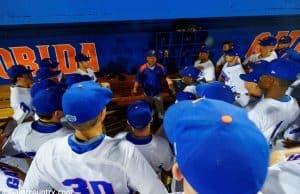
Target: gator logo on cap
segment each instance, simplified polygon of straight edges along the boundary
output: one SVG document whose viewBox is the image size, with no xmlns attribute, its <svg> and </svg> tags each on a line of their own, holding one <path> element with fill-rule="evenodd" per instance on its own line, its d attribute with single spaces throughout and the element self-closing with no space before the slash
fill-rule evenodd
<svg viewBox="0 0 300 194">
<path fill-rule="evenodd" d="M 65 115 L 65 119 L 66 117 L 67 121 L 72 122 L 76 122 L 77 120 L 76 116 L 70 115 Z"/>
</svg>

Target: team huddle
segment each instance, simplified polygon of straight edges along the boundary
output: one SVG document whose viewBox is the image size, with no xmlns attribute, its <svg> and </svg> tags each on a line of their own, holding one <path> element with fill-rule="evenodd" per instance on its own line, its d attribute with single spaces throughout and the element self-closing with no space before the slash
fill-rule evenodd
<svg viewBox="0 0 300 194">
<path fill-rule="evenodd" d="M 63 75 L 59 70 L 57 62 L 50 58 L 42 59 L 39 63 L 39 67 L 33 79 L 31 71 L 22 64 L 13 66 L 6 71 L 12 81 L 10 101 L 14 113 L 12 121 L 0 134 L 1 155 L 0 164 L 0 193 L 72 193 L 119 194 L 130 193 L 153 194 L 179 193 L 190 194 L 300 194 L 300 109 L 300 95 L 297 94 L 299 82 L 297 77 L 300 72 L 300 55 L 290 47 L 291 39 L 288 35 L 276 40 L 272 35 L 260 40 L 260 50 L 243 61 L 232 42 L 224 42 L 223 47 L 223 54 L 215 65 L 211 60 L 209 47 L 203 45 L 199 51 L 199 57 L 194 64 L 183 68 L 178 72 L 181 79 L 171 79 L 164 66 L 158 63 L 155 51 L 147 52 L 146 63 L 139 67 L 131 95 L 137 94 L 140 86 L 143 90 L 144 100 L 135 101 L 127 107 L 127 122 L 131 130 L 122 132 L 113 137 L 106 136 L 104 123 L 107 105 L 112 101 L 113 93 L 109 83 L 99 81 L 88 64 L 89 57 L 81 53 L 76 55 L 77 71 L 69 75 Z M 162 94 L 164 81 L 166 81 L 170 92 L 177 99 L 165 112 Z M 151 124 L 155 118 L 164 122 L 157 132 L 151 131 Z M 170 187 L 162 182 L 162 174 L 169 174 L 172 178 Z"/>
</svg>

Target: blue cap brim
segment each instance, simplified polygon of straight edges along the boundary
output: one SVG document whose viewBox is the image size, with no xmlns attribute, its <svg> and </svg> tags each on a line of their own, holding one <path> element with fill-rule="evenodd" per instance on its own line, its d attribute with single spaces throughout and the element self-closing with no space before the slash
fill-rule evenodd
<svg viewBox="0 0 300 194">
<path fill-rule="evenodd" d="M 240 77 L 241 79 L 248 82 L 252 82 L 257 83 L 259 82 L 259 78 L 260 76 L 256 74 L 252 73 L 253 74 L 249 73 L 247 74 L 241 74 Z"/>
</svg>

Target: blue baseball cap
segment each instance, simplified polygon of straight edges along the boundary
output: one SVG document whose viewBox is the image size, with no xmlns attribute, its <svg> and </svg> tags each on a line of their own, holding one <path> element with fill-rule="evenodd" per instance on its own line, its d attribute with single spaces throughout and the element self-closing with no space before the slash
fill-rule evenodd
<svg viewBox="0 0 300 194">
<path fill-rule="evenodd" d="M 47 80 L 42 80 L 38 82 L 35 82 L 30 91 L 31 93 L 31 97 L 33 98 L 39 91 L 52 87 L 60 86 L 54 81 L 49 79 L 45 79 Z"/>
<path fill-rule="evenodd" d="M 176 94 L 176 99 L 177 101 L 190 100 L 195 100 L 196 98 L 196 97 L 193 93 L 189 92 L 185 92 L 182 91 L 178 92 Z"/>
<path fill-rule="evenodd" d="M 209 53 L 210 52 L 209 48 L 205 45 L 204 45 L 200 47 L 199 54 L 201 52 L 205 53 Z"/>
<path fill-rule="evenodd" d="M 275 46 L 277 42 L 276 38 L 272 36 L 269 36 L 264 38 L 260 40 L 259 41 L 259 45 L 264 46 Z"/>
<path fill-rule="evenodd" d="M 300 65 L 294 61 L 282 58 L 278 58 L 280 59 L 276 59 L 270 62 L 270 64 L 265 66 L 265 67 L 262 71 L 261 75 L 268 75 L 277 78 L 281 79 L 286 80 L 292 81 L 297 80 L 297 76 L 300 72 Z"/>
<path fill-rule="evenodd" d="M 215 82 L 207 83 L 201 83 L 196 86 L 196 91 L 198 96 L 204 98 L 219 100 L 232 104 L 235 100 L 235 97 L 230 87 L 221 82 L 217 81 L 213 81 Z"/>
<path fill-rule="evenodd" d="M 80 124 L 90 120 L 94 118 L 100 114 L 100 113 L 111 100 L 112 98 L 112 91 L 109 89 L 101 86 L 93 81 L 85 81 L 74 84 L 67 90 L 63 96 L 62 104 L 64 113 L 66 118 L 68 122 L 75 124 Z"/>
<path fill-rule="evenodd" d="M 279 39 L 278 44 L 286 44 L 291 43 L 292 39 L 290 36 L 283 36 Z"/>
<path fill-rule="evenodd" d="M 135 129 L 144 129 L 150 122 L 152 118 L 152 109 L 151 107 L 147 102 L 143 101 L 135 101 L 135 102 L 131 104 L 128 106 L 127 115 L 127 119 L 129 124 Z"/>
<path fill-rule="evenodd" d="M 255 194 L 260 190 L 264 183 L 267 173 L 269 161 L 269 146 L 265 137 L 255 125 L 248 117 L 247 112 L 243 109 L 225 102 L 209 99 L 201 99 L 193 101 L 182 101 L 171 106 L 166 112 L 163 126 L 170 141 L 174 146 L 175 154 L 180 170 L 187 181 L 194 189 L 197 193 L 214 194 Z"/>
<path fill-rule="evenodd" d="M 231 56 L 239 56 L 239 53 L 235 50 L 237 49 L 232 48 L 224 52 L 226 54 L 224 55 Z"/>
<path fill-rule="evenodd" d="M 14 78 L 18 77 L 25 74 L 31 74 L 32 71 L 26 68 L 25 66 L 21 65 L 14 65 L 8 69 L 7 72 L 8 75 L 11 79 Z"/>
<path fill-rule="evenodd" d="M 156 51 L 155 50 L 151 50 L 146 53 L 146 57 L 157 57 Z"/>
<path fill-rule="evenodd" d="M 58 110 L 62 110 L 62 98 L 64 91 L 60 86 L 56 85 L 45 89 L 42 89 L 36 93 L 32 99 L 32 105 L 34 109 L 34 111 L 38 114 L 51 114 L 56 111 Z"/>
<path fill-rule="evenodd" d="M 259 79 L 263 72 L 264 68 L 270 64 L 270 62 L 263 60 L 261 60 L 257 62 L 251 65 L 250 64 L 250 68 L 253 70 L 249 73 L 245 74 L 240 74 L 240 78 L 245 81 L 250 82 L 258 83 L 259 81 Z"/>
<path fill-rule="evenodd" d="M 200 71 L 196 68 L 193 66 L 186 66 L 185 68 L 179 71 L 180 76 L 185 77 L 190 77 L 194 79 L 197 79 L 199 75 Z"/>
<path fill-rule="evenodd" d="M 59 63 L 56 61 L 50 58 L 47 58 L 43 59 L 38 63 L 40 68 L 46 67 L 51 68 L 57 68 Z"/>
<path fill-rule="evenodd" d="M 90 59 L 91 58 L 82 53 L 80 53 L 75 56 L 75 61 L 78 62 L 85 61 L 89 61 Z"/>
<path fill-rule="evenodd" d="M 56 71 L 50 70 L 52 69 L 48 67 L 45 67 L 41 68 L 37 71 L 36 76 L 36 80 L 39 81 L 51 78 L 56 76 L 60 74 L 60 71 Z"/>
<path fill-rule="evenodd" d="M 92 79 L 87 75 L 83 75 L 76 73 L 72 74 L 70 74 L 66 76 L 66 78 L 65 82 L 68 88 L 69 88 L 74 84 L 80 82 L 86 81 L 90 81 Z"/>
</svg>

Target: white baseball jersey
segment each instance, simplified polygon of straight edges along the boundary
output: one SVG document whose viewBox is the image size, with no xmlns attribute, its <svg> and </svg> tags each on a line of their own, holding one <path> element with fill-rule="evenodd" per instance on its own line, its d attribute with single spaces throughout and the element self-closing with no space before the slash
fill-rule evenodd
<svg viewBox="0 0 300 194">
<path fill-rule="evenodd" d="M 21 189 L 23 184 L 23 182 L 22 180 L 18 178 L 18 174 L 14 171 L 10 169 L 0 165 L 0 193 L 18 193 L 19 189 Z"/>
<path fill-rule="evenodd" d="M 59 137 L 63 137 L 73 132 L 72 130 L 67 129 L 62 126 L 62 124 L 44 124 L 38 121 L 34 121 L 36 122 L 28 122 L 18 125 L 15 129 L 11 136 L 11 137 L 10 141 L 16 151 L 24 153 L 29 156 L 34 156 L 37 151 L 40 147 L 43 144 L 49 140 L 52 139 Z"/>
<path fill-rule="evenodd" d="M 12 108 L 14 112 L 13 116 L 14 120 L 16 120 L 18 124 L 22 123 L 24 119 L 28 118 L 29 116 L 33 115 L 32 111 L 31 100 L 32 102 L 30 91 L 31 90 L 30 88 L 26 88 L 13 85 L 13 86 L 10 87 L 10 105 Z M 30 112 L 24 112 L 24 111 L 20 106 L 21 103 L 24 103 L 27 107 L 31 109 Z"/>
<path fill-rule="evenodd" d="M 91 68 L 87 68 L 87 70 L 86 71 L 80 70 L 82 69 L 77 68 L 76 73 L 83 75 L 88 75 L 93 81 L 97 81 L 97 77 L 96 77 L 94 72 Z"/>
<path fill-rule="evenodd" d="M 113 139 L 104 135 L 99 136 L 87 142 L 79 142 L 73 135 L 65 137 L 51 140 L 44 144 L 42 146 L 37 153 L 31 165 L 24 183 L 23 189 L 28 190 L 42 190 L 51 187 L 59 191 L 72 191 L 75 193 L 89 193 L 89 191 L 94 191 L 91 193 L 112 193 L 119 194 L 130 193 L 130 191 L 137 191 L 143 194 L 162 194 L 167 193 L 167 191 L 151 167 L 138 150 L 129 142 L 118 139 Z"/>
<path fill-rule="evenodd" d="M 215 79 L 215 69 L 214 65 L 211 60 L 207 60 L 209 61 L 202 63 L 200 62 L 202 61 L 198 60 L 194 63 L 194 67 L 198 68 L 201 67 L 204 69 L 202 71 L 201 69 L 202 75 L 205 79 L 207 81 L 215 81 L 216 77 Z"/>
<path fill-rule="evenodd" d="M 291 96 L 286 96 L 284 101 L 275 100 L 270 98 L 263 98 L 257 103 L 255 107 L 248 112 L 249 117 L 256 125 L 262 132 L 270 143 L 274 143 L 273 142 L 278 134 L 279 133 L 286 129 L 289 125 L 295 121 L 299 114 L 299 108 L 297 103 L 294 98 L 290 97 Z"/>
<path fill-rule="evenodd" d="M 128 141 L 135 145 L 135 146 L 142 154 L 149 163 L 156 173 L 156 174 L 160 176 L 161 172 L 162 169 L 166 171 L 168 171 L 172 169 L 174 158 L 173 160 L 173 155 L 168 142 L 167 140 L 161 137 L 154 135 L 152 135 L 146 138 L 140 139 L 135 138 L 131 133 L 119 133 L 115 138 L 123 139 Z"/>
<path fill-rule="evenodd" d="M 262 58 L 264 57 L 260 57 L 260 53 L 253 54 L 244 61 L 243 64 L 245 65 L 249 63 L 255 63 L 259 61 L 264 60 L 269 62 L 273 61 L 273 60 L 278 58 L 276 52 L 274 51 L 272 51 L 270 55 L 271 56 L 266 57 Z"/>
<path fill-rule="evenodd" d="M 240 78 L 240 74 L 245 74 L 245 72 L 241 64 L 237 63 L 236 65 L 230 66 L 229 65 L 227 62 L 223 67 L 220 76 L 221 79 L 225 81 L 223 82 L 230 87 L 232 91 L 232 92 L 236 94 L 235 99 L 237 103 L 244 107 L 245 106 L 249 103 L 250 98 L 247 93 L 249 93 L 248 92 L 244 85 L 245 85 L 245 81 Z"/>
<path fill-rule="evenodd" d="M 288 156 L 284 159 L 278 163 L 270 167 L 269 166 L 268 174 L 267 178 L 263 187 L 262 192 L 268 194 L 298 194 L 300 190 L 300 154 L 293 154 Z"/>
</svg>

